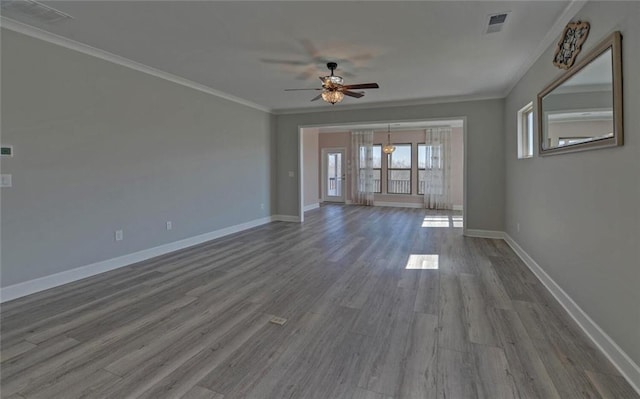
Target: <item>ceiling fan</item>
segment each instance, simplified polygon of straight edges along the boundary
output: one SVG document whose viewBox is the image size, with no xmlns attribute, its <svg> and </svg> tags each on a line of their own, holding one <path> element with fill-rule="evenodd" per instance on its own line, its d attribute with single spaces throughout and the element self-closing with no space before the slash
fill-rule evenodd
<svg viewBox="0 0 640 399">
<path fill-rule="evenodd" d="M 372 89 L 376 89 L 380 86 L 376 83 L 371 83 L 348 85 L 343 85 L 343 78 L 340 76 L 334 75 L 334 71 L 337 67 L 337 63 L 333 62 L 330 62 L 326 64 L 331 73 L 329 76 L 320 77 L 322 84 L 322 88 L 294 89 L 285 89 L 285 91 L 310 90 L 323 91 L 310 101 L 315 101 L 321 98 L 325 101 L 332 104 L 338 103 L 342 101 L 345 95 L 356 98 L 360 98 L 364 96 L 364 92 L 356 92 L 351 90 Z"/>
</svg>

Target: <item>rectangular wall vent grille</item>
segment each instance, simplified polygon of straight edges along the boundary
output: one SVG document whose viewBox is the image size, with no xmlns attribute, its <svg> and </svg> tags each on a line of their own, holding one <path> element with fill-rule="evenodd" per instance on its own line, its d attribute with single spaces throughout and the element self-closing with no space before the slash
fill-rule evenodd
<svg viewBox="0 0 640 399">
<path fill-rule="evenodd" d="M 506 23 L 509 12 L 503 12 L 503 13 L 488 15 L 488 23 L 486 33 L 493 33 L 501 31 Z"/>
</svg>

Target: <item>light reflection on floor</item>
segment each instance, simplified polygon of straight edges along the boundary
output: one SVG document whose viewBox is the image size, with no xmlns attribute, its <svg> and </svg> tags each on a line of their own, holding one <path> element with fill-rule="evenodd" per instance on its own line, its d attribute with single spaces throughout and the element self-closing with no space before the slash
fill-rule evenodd
<svg viewBox="0 0 640 399">
<path fill-rule="evenodd" d="M 439 267 L 439 255 L 435 254 L 411 254 L 404 269 L 411 270 L 411 269 L 418 270 L 437 270 Z"/>
<path fill-rule="evenodd" d="M 422 227 L 438 227 L 459 228 L 463 228 L 463 217 L 458 215 L 426 215 L 423 221 Z"/>
</svg>

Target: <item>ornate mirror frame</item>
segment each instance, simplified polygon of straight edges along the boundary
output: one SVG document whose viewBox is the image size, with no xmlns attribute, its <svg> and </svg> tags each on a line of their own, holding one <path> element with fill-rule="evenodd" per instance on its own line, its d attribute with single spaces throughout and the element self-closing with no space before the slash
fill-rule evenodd
<svg viewBox="0 0 640 399">
<path fill-rule="evenodd" d="M 578 63 L 572 68 L 551 83 L 537 95 L 537 122 L 539 155 L 543 156 L 623 145 L 623 132 L 622 57 L 621 44 L 622 36 L 618 30 L 607 37 L 592 50 Z M 565 82 L 576 75 L 597 58 L 609 50 L 611 51 L 613 110 L 613 136 L 550 148 L 544 148 L 543 144 L 546 137 L 544 133 L 546 112 L 543 106 L 543 98 L 552 92 Z"/>
</svg>

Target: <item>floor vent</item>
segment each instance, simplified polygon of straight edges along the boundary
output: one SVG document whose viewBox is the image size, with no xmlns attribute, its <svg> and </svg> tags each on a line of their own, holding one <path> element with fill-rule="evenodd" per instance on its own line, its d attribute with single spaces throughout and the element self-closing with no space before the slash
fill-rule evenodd
<svg viewBox="0 0 640 399">
<path fill-rule="evenodd" d="M 270 324 L 271 323 L 282 326 L 283 325 L 287 322 L 287 319 L 280 317 L 274 317 L 270 320 Z"/>
</svg>

